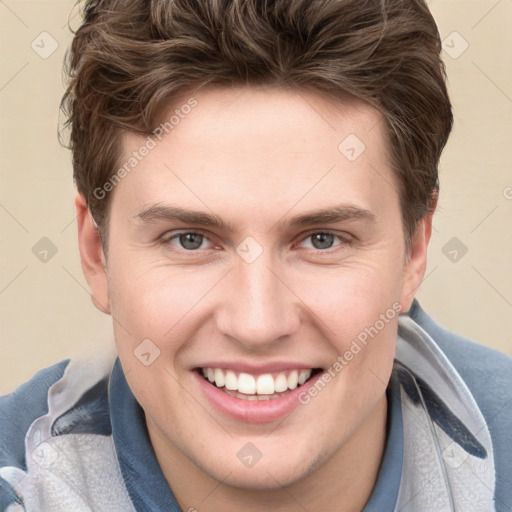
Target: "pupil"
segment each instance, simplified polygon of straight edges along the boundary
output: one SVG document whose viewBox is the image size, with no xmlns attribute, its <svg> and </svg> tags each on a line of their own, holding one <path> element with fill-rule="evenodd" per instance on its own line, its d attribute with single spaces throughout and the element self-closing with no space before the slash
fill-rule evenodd
<svg viewBox="0 0 512 512">
<path fill-rule="evenodd" d="M 323 233 L 319 233 L 315 235 L 313 235 L 313 245 L 318 249 L 324 249 L 329 248 L 332 246 L 334 235 Z"/>
<path fill-rule="evenodd" d="M 186 233 L 180 235 L 180 242 L 184 248 L 189 249 L 196 249 L 200 247 L 202 242 L 202 235 L 197 233 Z"/>
</svg>

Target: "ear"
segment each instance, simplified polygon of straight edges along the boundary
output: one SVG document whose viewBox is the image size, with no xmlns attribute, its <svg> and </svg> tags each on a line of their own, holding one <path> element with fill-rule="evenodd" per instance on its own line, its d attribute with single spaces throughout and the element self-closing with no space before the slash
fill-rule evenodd
<svg viewBox="0 0 512 512">
<path fill-rule="evenodd" d="M 416 294 L 423 280 L 426 270 L 428 245 L 431 237 L 432 229 L 432 219 L 434 212 L 432 209 L 430 213 L 419 221 L 411 240 L 411 248 L 404 269 L 402 290 L 400 302 L 402 307 L 401 312 L 405 313 L 409 310 Z"/>
<path fill-rule="evenodd" d="M 107 314 L 111 314 L 108 293 L 108 287 L 106 271 L 106 262 L 97 226 L 89 210 L 86 200 L 78 191 L 75 196 L 75 208 L 78 231 L 78 239 L 82 269 L 89 286 L 92 301 L 95 307 Z"/>
</svg>

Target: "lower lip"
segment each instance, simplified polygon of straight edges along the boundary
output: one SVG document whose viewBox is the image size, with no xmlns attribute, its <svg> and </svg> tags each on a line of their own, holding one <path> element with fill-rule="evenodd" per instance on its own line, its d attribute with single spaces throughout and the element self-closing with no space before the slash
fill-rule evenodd
<svg viewBox="0 0 512 512">
<path fill-rule="evenodd" d="M 320 372 L 301 386 L 289 391 L 281 397 L 269 400 L 247 400 L 234 397 L 226 393 L 205 379 L 195 371 L 193 371 L 200 387 L 213 406 L 224 415 L 242 422 L 251 423 L 266 423 L 282 419 L 291 413 L 297 406 L 301 404 L 298 398 L 300 393 L 306 391 L 323 374 Z"/>
</svg>

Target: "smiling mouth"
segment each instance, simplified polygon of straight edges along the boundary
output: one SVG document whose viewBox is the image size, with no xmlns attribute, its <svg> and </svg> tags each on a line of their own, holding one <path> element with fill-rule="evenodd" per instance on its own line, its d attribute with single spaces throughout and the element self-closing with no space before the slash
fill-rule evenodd
<svg viewBox="0 0 512 512">
<path fill-rule="evenodd" d="M 251 374 L 218 368 L 198 368 L 197 371 L 205 380 L 220 390 L 231 396 L 245 400 L 271 400 L 279 398 L 285 395 L 289 392 L 303 385 L 322 370 L 318 368 L 289 370 L 275 373 L 268 373 L 255 376 Z"/>
</svg>

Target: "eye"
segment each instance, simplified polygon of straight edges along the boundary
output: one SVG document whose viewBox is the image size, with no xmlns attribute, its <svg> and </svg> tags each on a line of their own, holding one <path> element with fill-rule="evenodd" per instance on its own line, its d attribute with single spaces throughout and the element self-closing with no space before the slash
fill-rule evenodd
<svg viewBox="0 0 512 512">
<path fill-rule="evenodd" d="M 179 243 L 178 249 L 179 249 L 191 252 L 202 248 L 205 249 L 205 247 L 201 247 L 204 241 L 208 240 L 205 234 L 199 232 L 188 231 L 184 232 L 175 233 L 171 235 L 164 236 L 162 239 L 162 244 L 168 244 L 176 246 Z M 173 243 L 175 240 L 176 244 Z"/>
<path fill-rule="evenodd" d="M 211 244 L 207 235 L 198 231 L 183 231 L 177 233 L 165 234 L 161 239 L 161 245 L 171 245 L 179 251 L 188 252 L 192 252 L 212 248 L 212 246 L 204 248 L 203 244 L 207 241 Z M 327 231 L 319 231 L 311 233 L 302 239 L 301 245 L 309 241 L 311 245 L 304 247 L 318 251 L 325 252 L 334 247 L 350 244 L 350 237 L 344 236 Z M 338 243 L 335 243 L 337 238 Z"/>
<path fill-rule="evenodd" d="M 347 237 L 343 237 L 334 233 L 326 231 L 322 231 L 310 233 L 304 240 L 303 238 L 303 243 L 310 240 L 311 242 L 310 248 L 317 250 L 324 251 L 336 246 L 347 244 L 350 242 Z M 341 242 L 335 245 L 333 244 L 337 238 Z"/>
</svg>

